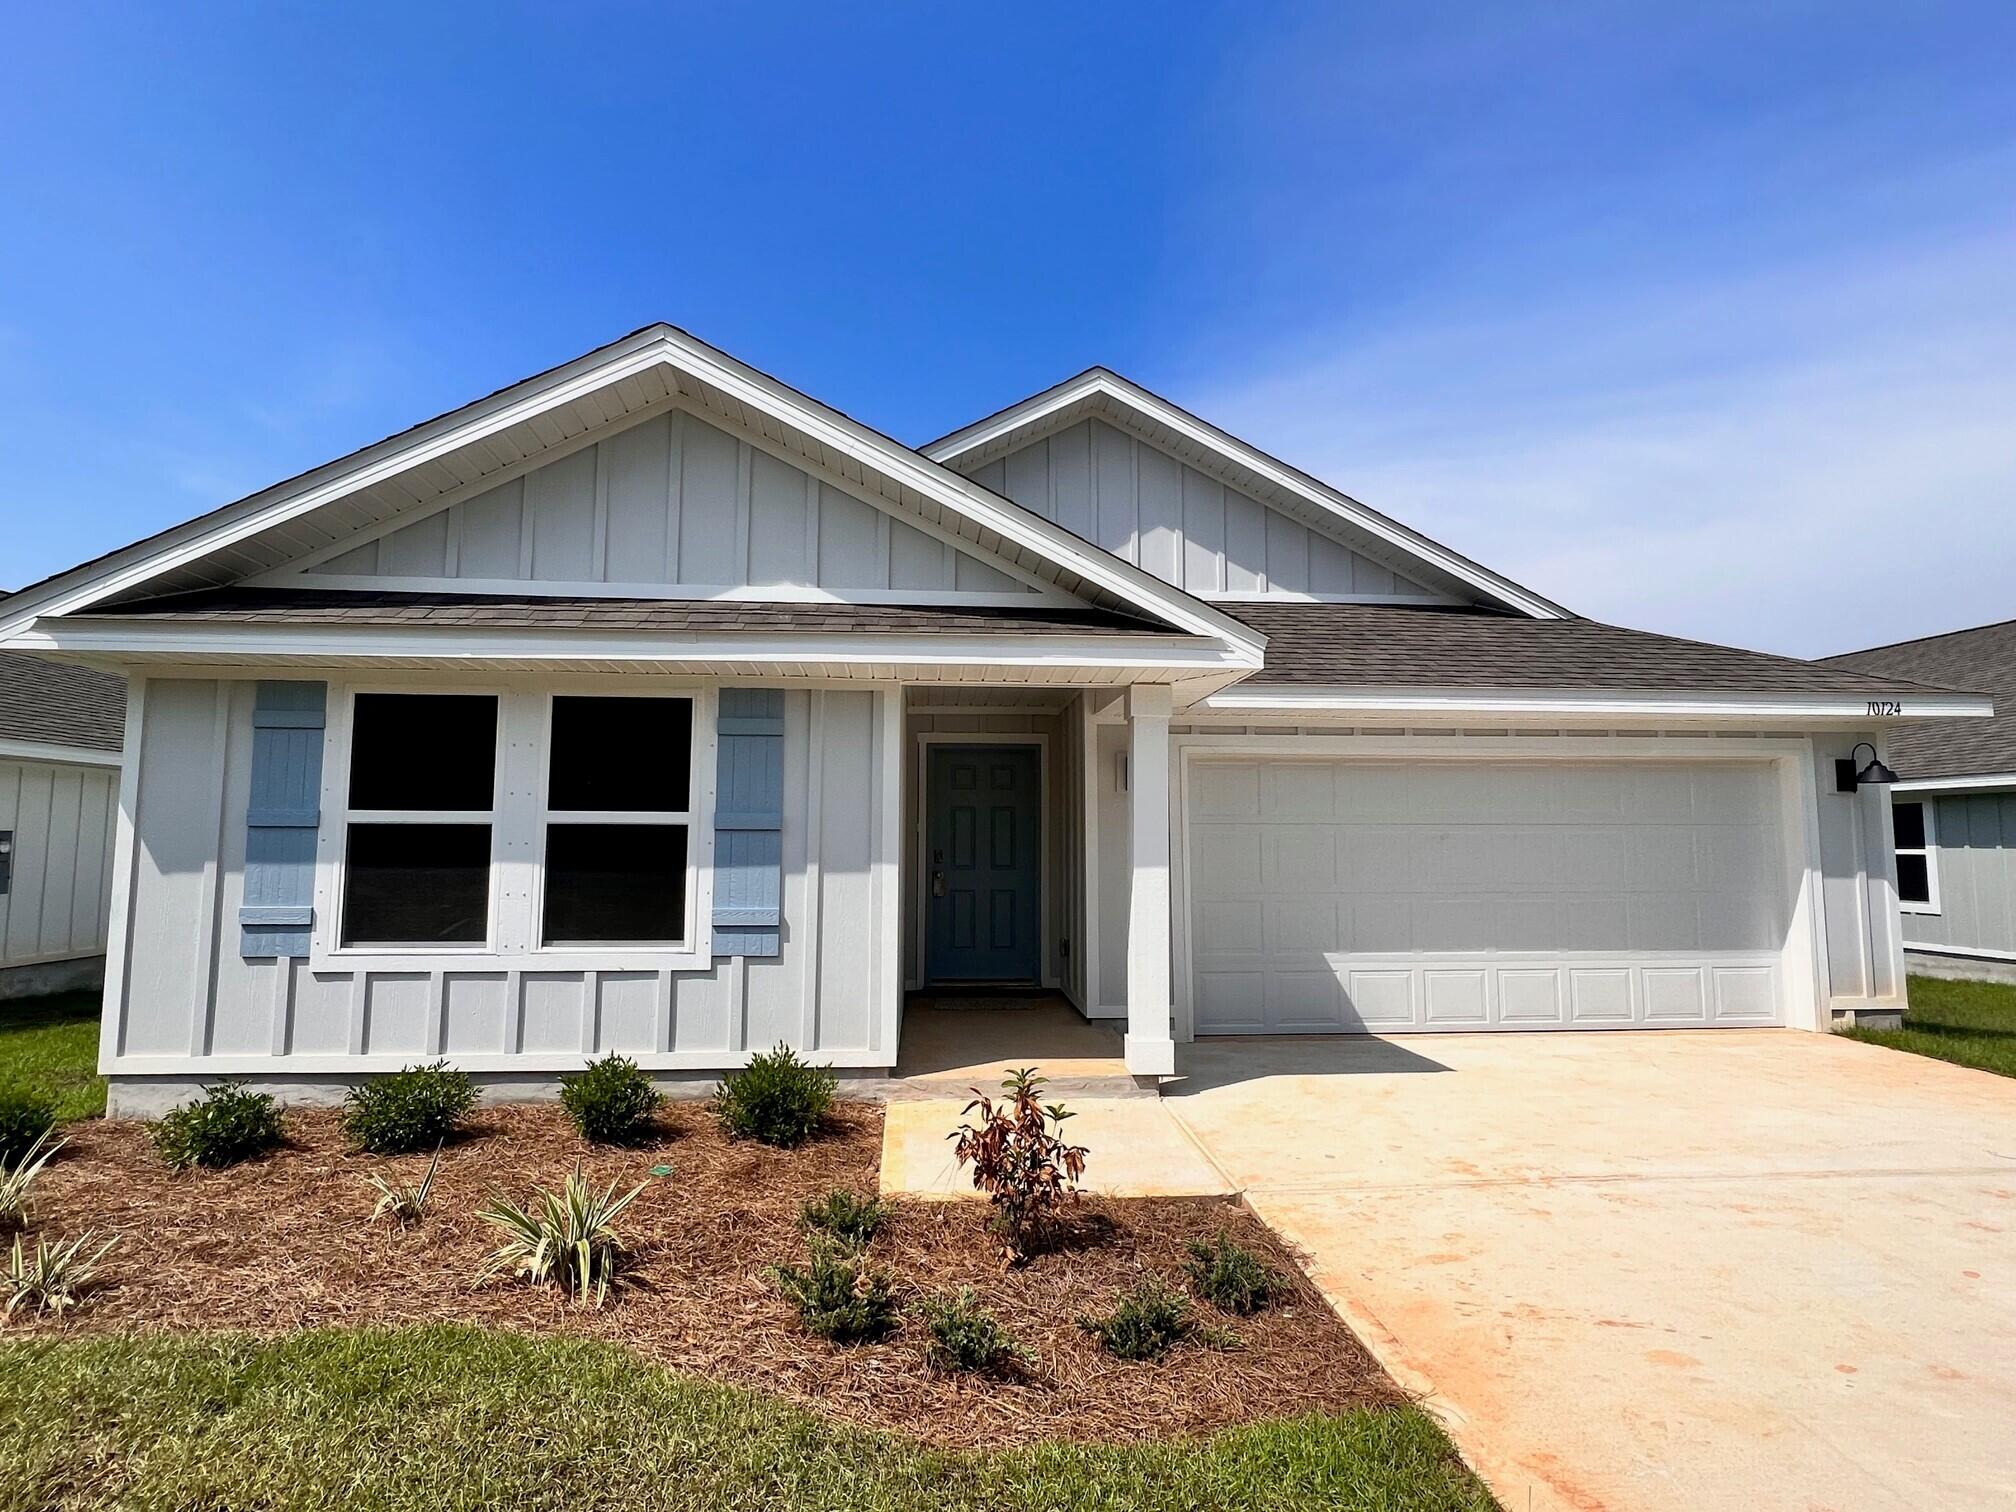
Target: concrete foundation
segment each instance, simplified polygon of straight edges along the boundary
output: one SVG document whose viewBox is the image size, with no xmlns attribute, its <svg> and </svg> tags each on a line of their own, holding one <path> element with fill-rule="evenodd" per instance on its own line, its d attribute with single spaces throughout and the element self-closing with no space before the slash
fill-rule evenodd
<svg viewBox="0 0 2016 1512">
<path fill-rule="evenodd" d="M 0 1001 L 47 995 L 61 992 L 103 989 L 105 956 L 97 955 L 66 960 L 34 963 L 0 968 Z"/>
<path fill-rule="evenodd" d="M 1970 980 L 2016 984 L 2016 962 L 1907 950 L 1904 956 L 1907 974 L 1953 980 Z"/>
</svg>

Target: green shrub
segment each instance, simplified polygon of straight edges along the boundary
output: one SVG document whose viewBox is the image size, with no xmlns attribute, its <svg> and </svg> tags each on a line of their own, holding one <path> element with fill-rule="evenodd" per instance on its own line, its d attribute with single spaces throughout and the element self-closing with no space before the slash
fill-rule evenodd
<svg viewBox="0 0 2016 1512">
<path fill-rule="evenodd" d="M 1196 1335 L 1197 1329 L 1187 1298 L 1152 1273 L 1118 1296 L 1111 1311 L 1102 1316 L 1080 1318 L 1078 1325 L 1097 1338 L 1102 1348 L 1124 1361 L 1153 1360 Z"/>
<path fill-rule="evenodd" d="M 1283 1293 L 1284 1285 L 1281 1275 L 1221 1230 L 1213 1242 L 1191 1241 L 1188 1246 L 1190 1258 L 1184 1268 L 1197 1295 L 1221 1311 L 1246 1316 L 1258 1312 Z"/>
<path fill-rule="evenodd" d="M 662 1097 L 636 1062 L 617 1054 L 590 1063 L 580 1075 L 563 1078 L 560 1097 L 564 1108 L 581 1134 L 590 1141 L 613 1144 L 634 1143 L 644 1136 Z"/>
<path fill-rule="evenodd" d="M 966 1287 L 955 1296 L 930 1299 L 921 1306 L 930 1338 L 926 1348 L 927 1361 L 936 1368 L 955 1371 L 999 1373 L 1026 1361 L 1029 1353 L 1003 1329 L 996 1319 L 980 1305 L 973 1291 Z"/>
<path fill-rule="evenodd" d="M 822 1238 L 812 1242 L 810 1264 L 803 1269 L 781 1265 L 772 1268 L 772 1276 L 780 1291 L 797 1307 L 802 1323 L 813 1333 L 840 1344 L 880 1339 L 890 1332 L 896 1324 L 896 1308 L 888 1275 L 872 1268 L 864 1255 Z"/>
<path fill-rule="evenodd" d="M 498 1193 L 478 1213 L 483 1221 L 503 1231 L 506 1240 L 494 1250 L 477 1276 L 479 1282 L 504 1273 L 516 1275 L 533 1284 L 557 1283 L 572 1292 L 577 1303 L 600 1306 L 619 1279 L 625 1247 L 612 1224 L 645 1187 L 642 1182 L 619 1197 L 614 1181 L 599 1195 L 587 1184 L 578 1165 L 560 1192 L 537 1191 L 528 1207 Z"/>
<path fill-rule="evenodd" d="M 280 1113 L 271 1096 L 226 1083 L 205 1089 L 201 1097 L 164 1115 L 153 1127 L 153 1141 L 157 1151 L 170 1166 L 181 1170 L 193 1165 L 214 1168 L 228 1167 L 266 1152 L 282 1142 Z"/>
<path fill-rule="evenodd" d="M 55 1100 L 26 1087 L 0 1086 L 0 1164 L 12 1164 L 19 1161 L 29 1149 L 53 1127 L 58 1112 Z"/>
<path fill-rule="evenodd" d="M 846 1248 L 857 1250 L 867 1248 L 886 1215 L 879 1199 L 836 1189 L 818 1201 L 808 1200 L 801 1207 L 801 1225 L 808 1233 L 825 1235 Z"/>
<path fill-rule="evenodd" d="M 0 1316 L 11 1318 L 19 1308 L 32 1306 L 37 1313 L 61 1314 L 76 1306 L 96 1283 L 101 1263 L 118 1241 L 110 1238 L 89 1256 L 82 1252 L 92 1235 L 88 1232 L 68 1241 L 54 1241 L 39 1235 L 32 1253 L 24 1248 L 23 1235 L 15 1235 L 5 1273 L 0 1275 L 0 1287 L 7 1295 Z"/>
<path fill-rule="evenodd" d="M 774 1051 L 755 1055 L 744 1070 L 724 1079 L 714 1095 L 713 1108 L 731 1138 L 752 1138 L 773 1146 L 792 1147 L 813 1135 L 833 1103 L 837 1081 L 829 1070 L 809 1065 L 781 1042 Z"/>
<path fill-rule="evenodd" d="M 374 1077 L 351 1091 L 346 1101 L 345 1128 L 362 1149 L 379 1154 L 411 1153 L 441 1145 L 459 1131 L 462 1120 L 475 1104 L 477 1095 L 471 1078 L 443 1060 Z"/>
<path fill-rule="evenodd" d="M 19 1157 L 10 1162 L 0 1160 L 0 1231 L 15 1227 L 27 1222 L 29 1192 L 41 1171 L 62 1147 L 64 1142 L 48 1143 L 51 1131 L 46 1130 Z"/>
</svg>

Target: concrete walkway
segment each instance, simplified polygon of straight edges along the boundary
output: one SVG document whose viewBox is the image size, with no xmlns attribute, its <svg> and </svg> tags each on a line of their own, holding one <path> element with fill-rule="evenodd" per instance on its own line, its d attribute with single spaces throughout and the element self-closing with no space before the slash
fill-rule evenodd
<svg viewBox="0 0 2016 1512">
<path fill-rule="evenodd" d="M 1320 1284 L 1402 1383 L 1423 1393 L 1509 1510 L 2005 1508 L 2016 1504 L 2016 1082 L 1827 1036 L 1765 1031 L 1411 1037 L 1401 1041 L 1212 1041 L 1191 1048 L 1164 1101 L 1269 1225 L 1306 1252 Z"/>
<path fill-rule="evenodd" d="M 1067 1139 L 1088 1149 L 1085 1189 L 1119 1197 L 1219 1196 L 1231 1193 L 1231 1185 L 1163 1103 L 1152 1097 L 1101 1098 L 1075 1097 L 1066 1100 L 1073 1115 L 1064 1126 Z M 974 1196 L 969 1171 L 956 1167 L 950 1133 L 958 1126 L 967 1099 L 891 1101 L 886 1108 L 880 1187 L 883 1194 L 934 1197 Z"/>
</svg>

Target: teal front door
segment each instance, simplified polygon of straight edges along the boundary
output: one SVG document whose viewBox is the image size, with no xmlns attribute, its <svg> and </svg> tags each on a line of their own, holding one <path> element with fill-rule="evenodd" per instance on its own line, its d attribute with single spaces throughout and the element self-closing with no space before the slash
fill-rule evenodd
<svg viewBox="0 0 2016 1512">
<path fill-rule="evenodd" d="M 1032 746 L 935 745 L 928 748 L 925 858 L 927 975 L 932 982 L 1034 984 L 1040 974 L 1040 774 L 1038 750 Z"/>
</svg>

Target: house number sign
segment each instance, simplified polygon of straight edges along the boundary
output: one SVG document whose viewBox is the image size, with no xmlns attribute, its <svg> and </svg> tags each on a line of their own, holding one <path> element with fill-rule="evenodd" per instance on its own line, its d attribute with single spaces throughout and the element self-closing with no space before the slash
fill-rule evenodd
<svg viewBox="0 0 2016 1512">
<path fill-rule="evenodd" d="M 1902 702 L 1885 700 L 1868 700 L 1866 706 L 1868 715 L 1878 717 L 1891 717 L 1902 716 Z"/>
</svg>

